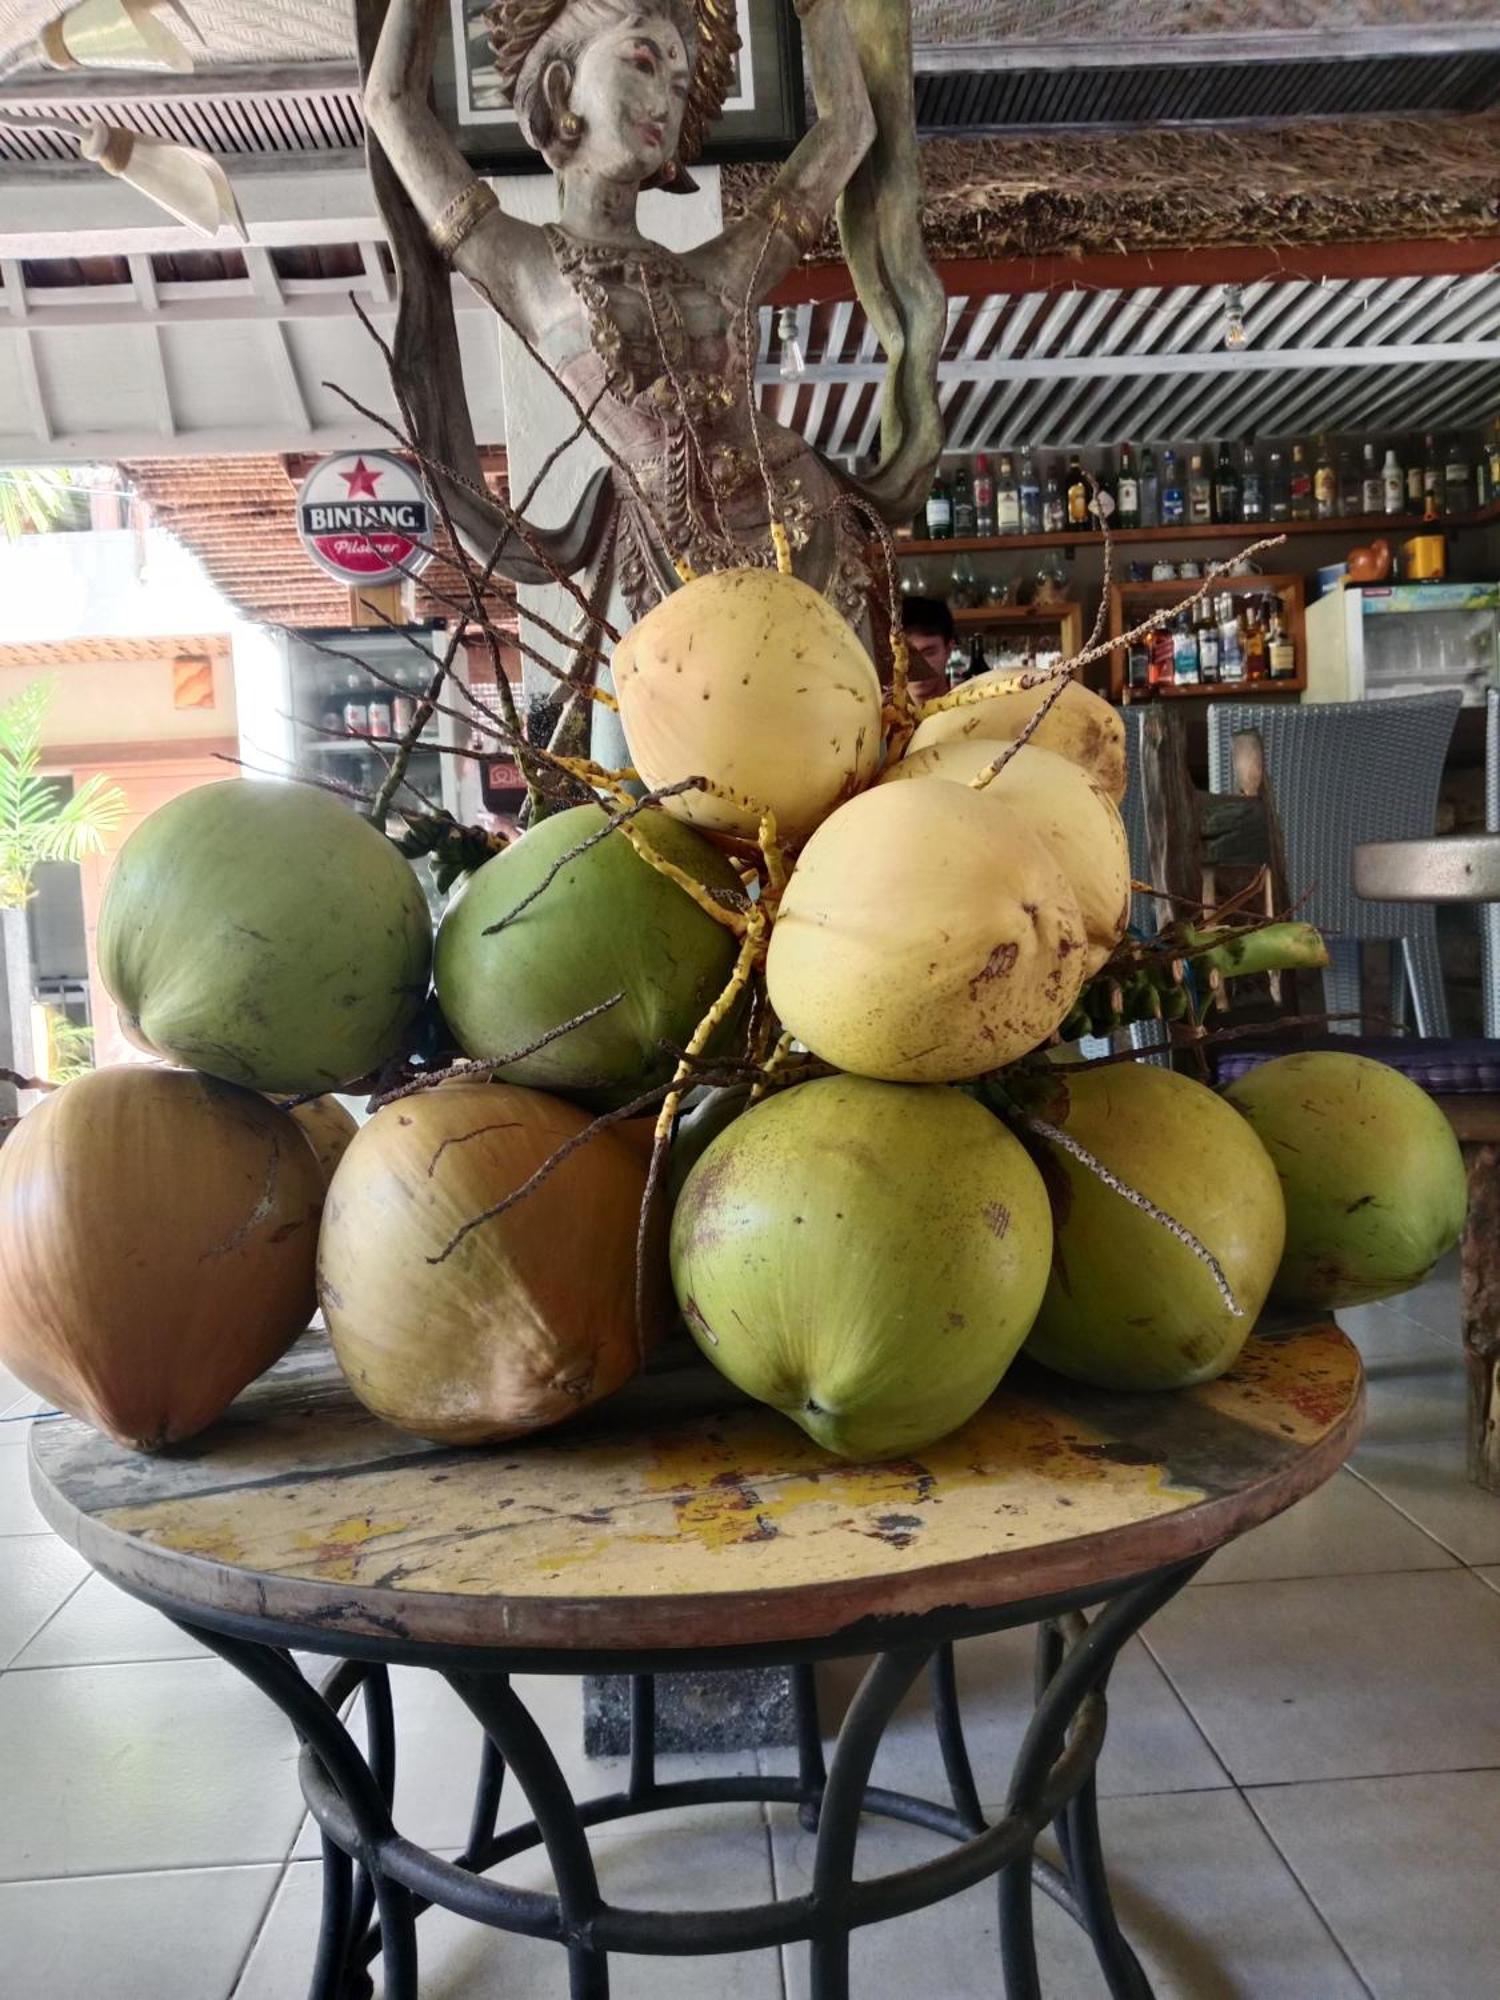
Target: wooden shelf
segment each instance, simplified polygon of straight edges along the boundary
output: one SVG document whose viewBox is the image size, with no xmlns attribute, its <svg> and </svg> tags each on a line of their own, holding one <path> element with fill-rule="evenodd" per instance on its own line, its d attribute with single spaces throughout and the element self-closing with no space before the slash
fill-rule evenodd
<svg viewBox="0 0 1500 2000">
<path fill-rule="evenodd" d="M 1110 585 L 1108 631 L 1114 641 L 1142 622 L 1139 613 L 1154 604 L 1172 605 L 1191 595 L 1196 583 L 1200 594 L 1228 594 L 1240 597 L 1273 595 L 1279 599 L 1293 646 L 1297 672 L 1288 678 L 1164 687 L 1141 693 L 1140 700 L 1240 698 L 1277 694 L 1299 696 L 1306 689 L 1305 581 L 1300 573 L 1248 573 L 1206 579 L 1176 578 Z M 1116 703 L 1125 701 L 1126 648 L 1117 645 L 1109 654 L 1109 695 Z"/>
<path fill-rule="evenodd" d="M 1428 522 L 1419 516 L 1366 515 L 1297 521 L 1175 526 L 1111 531 L 1111 542 L 1118 547 L 1164 543 L 1246 543 L 1272 535 L 1337 537 L 1452 531 L 1500 522 L 1499 500 L 1477 510 Z M 951 554 L 1000 554 L 1049 549 L 1066 550 L 1102 542 L 1102 533 L 1096 528 L 1072 528 L 1059 533 L 939 540 L 897 540 L 894 545 L 899 559 L 913 559 Z"/>
<path fill-rule="evenodd" d="M 993 624 L 1062 623 L 1072 612 L 1082 610 L 1080 605 L 1070 602 L 1048 606 L 1020 605 L 1012 603 L 971 607 L 951 607 L 951 614 L 956 624 L 979 625 Z"/>
</svg>

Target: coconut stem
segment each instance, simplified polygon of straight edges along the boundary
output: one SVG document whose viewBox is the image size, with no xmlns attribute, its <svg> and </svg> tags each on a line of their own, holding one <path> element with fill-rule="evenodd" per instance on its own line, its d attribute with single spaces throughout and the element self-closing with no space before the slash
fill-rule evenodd
<svg viewBox="0 0 1500 2000">
<path fill-rule="evenodd" d="M 377 1108 L 434 1087 L 447 1081 L 473 1075 L 491 1076 L 496 1072 L 539 1052 L 575 1029 L 587 1024 L 622 1003 L 625 996 L 622 990 L 571 1018 L 550 1028 L 531 1042 L 495 1059 L 467 1059 L 423 1074 L 379 1095 L 375 1102 Z"/>
<path fill-rule="evenodd" d="M 1235 1317 L 1244 1317 L 1219 1261 L 1192 1232 L 1143 1194 L 1118 1178 L 1086 1148 L 1057 1126 L 1028 1113 L 1018 1112 L 1021 1121 L 1030 1132 L 1069 1154 L 1113 1192 L 1154 1220 L 1206 1265 L 1225 1304 Z"/>
<path fill-rule="evenodd" d="M 1228 978 L 1285 970 L 1318 969 L 1328 966 L 1329 956 L 1325 940 L 1313 925 L 1295 922 L 1274 924 L 1230 936 L 1197 934 L 1188 928 L 1183 947 L 1193 963 Z"/>
</svg>

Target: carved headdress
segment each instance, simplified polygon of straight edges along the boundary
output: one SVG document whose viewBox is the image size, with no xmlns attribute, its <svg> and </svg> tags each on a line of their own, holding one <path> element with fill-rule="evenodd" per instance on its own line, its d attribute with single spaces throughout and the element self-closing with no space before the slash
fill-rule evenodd
<svg viewBox="0 0 1500 2000">
<path fill-rule="evenodd" d="M 679 157 L 685 165 L 698 157 L 710 128 L 719 116 L 733 78 L 735 57 L 741 45 L 737 26 L 735 0 L 660 0 L 661 10 L 676 16 L 697 45 L 692 78 L 681 126 Z M 570 0 L 497 0 L 484 12 L 504 102 L 512 105 L 520 75 L 541 38 L 559 24 L 571 7 L 581 4 L 603 12 L 610 0 Z M 613 12 L 637 12 L 643 0 L 614 0 Z"/>
</svg>

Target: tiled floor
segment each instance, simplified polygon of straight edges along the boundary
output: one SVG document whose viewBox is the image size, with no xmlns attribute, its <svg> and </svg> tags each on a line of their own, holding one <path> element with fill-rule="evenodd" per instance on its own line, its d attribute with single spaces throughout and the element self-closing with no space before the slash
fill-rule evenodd
<svg viewBox="0 0 1500 2000">
<path fill-rule="evenodd" d="M 1455 1284 L 1451 1273 L 1404 1300 L 1344 1316 L 1370 1367 L 1369 1429 L 1348 1470 L 1291 1513 L 1221 1554 L 1124 1655 L 1114 1681 L 1110 1741 L 1100 1769 L 1103 1823 L 1123 1917 L 1164 2000 L 1481 2000 L 1500 1991 L 1500 1933 L 1491 1914 L 1500 1798 L 1500 1504 L 1465 1484 Z M 33 1401 L 0 1369 L 0 1993 L 21 2000 L 300 2000 L 316 1927 L 319 1867 L 299 1802 L 289 1731 L 259 1696 L 156 1615 L 113 1591 L 45 1530 L 26 1493 L 23 1444 Z M 813 1845 L 788 1812 L 728 1807 L 671 1816 L 647 1835 L 614 1829 L 596 1843 L 606 1894 L 643 1905 L 726 1905 L 805 1888 Z M 989 2000 L 999 1992 L 993 1890 L 984 1887 L 946 1906 L 859 1935 L 853 1988 L 860 2000 Z M 414 1839 L 450 1853 L 463 1841 L 477 1726 L 441 1682 L 410 1670 L 393 1675 L 404 1761 L 396 1819 Z M 567 1990 L 555 1948 L 481 1933 L 436 1912 L 422 1922 L 423 2000 L 546 2000 Z M 612 1991 L 631 2000 L 803 2000 L 810 1990 L 802 1952 L 700 1961 L 617 1961 Z M 1028 1697 L 1027 1647 L 1014 1635 L 971 1643 L 960 1655 L 966 1707 L 982 1797 L 997 1800 Z M 1048 2000 L 1102 2000 L 1103 1988 L 1073 1927 L 1043 1904 L 1038 1925 Z M 937 1789 L 935 1749 L 920 1696 L 896 1720 L 876 1780 Z M 582 1775 L 575 1682 L 521 1684 L 573 1775 Z M 860 1840 L 861 1873 L 904 1866 L 934 1850 L 927 1835 L 871 1822 Z M 823 1696 L 831 1714 L 854 1684 L 853 1669 L 826 1669 Z M 593 1767 L 597 1789 L 617 1783 L 617 1767 Z M 725 1762 L 673 1759 L 674 1774 Z M 538 1862 L 511 1879 L 545 1882 Z"/>
</svg>

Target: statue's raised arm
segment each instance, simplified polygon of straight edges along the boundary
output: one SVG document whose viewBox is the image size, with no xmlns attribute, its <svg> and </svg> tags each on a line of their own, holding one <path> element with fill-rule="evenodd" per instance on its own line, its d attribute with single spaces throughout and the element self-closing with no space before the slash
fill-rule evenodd
<svg viewBox="0 0 1500 2000">
<path fill-rule="evenodd" d="M 634 616 L 675 585 L 680 563 L 699 571 L 771 560 L 768 519 L 785 525 L 798 573 L 857 618 L 864 603 L 866 531 L 842 504 L 850 484 L 797 435 L 754 415 L 754 359 L 748 312 L 813 244 L 837 205 L 848 258 L 891 365 L 879 471 L 865 489 L 888 520 L 909 513 L 940 446 L 934 376 L 944 299 L 920 246 L 908 0 L 807 0 L 803 28 L 819 116 L 752 215 L 683 257 L 667 251 L 640 232 L 636 206 L 642 189 L 691 190 L 688 168 L 723 105 L 737 47 L 732 0 L 498 0 L 484 13 L 503 97 L 558 181 L 559 221 L 539 230 L 504 216 L 490 187 L 472 173 L 427 102 L 441 0 L 391 0 L 369 57 L 366 100 L 382 204 L 395 245 L 407 339 L 398 331 L 398 370 L 425 456 L 463 471 L 476 461 L 462 395 L 446 280 L 436 257 L 460 271 L 519 333 L 575 402 L 612 464 L 567 528 L 543 539 L 551 556 L 575 570 L 607 545 L 619 589 Z M 454 508 L 457 526 L 484 559 L 498 538 L 469 480 L 467 509 Z M 496 568 L 525 582 L 536 570 L 510 538 Z M 450 361 L 432 359 L 445 338 Z"/>
</svg>

